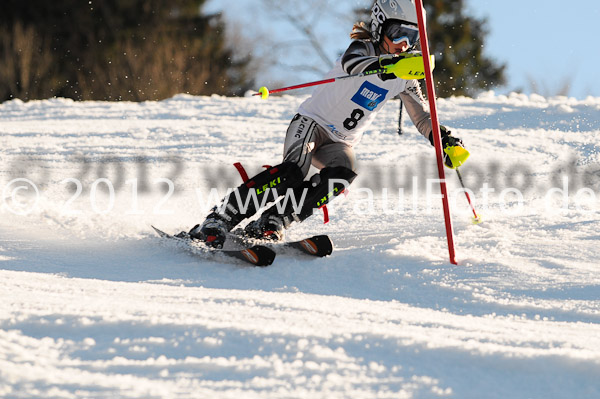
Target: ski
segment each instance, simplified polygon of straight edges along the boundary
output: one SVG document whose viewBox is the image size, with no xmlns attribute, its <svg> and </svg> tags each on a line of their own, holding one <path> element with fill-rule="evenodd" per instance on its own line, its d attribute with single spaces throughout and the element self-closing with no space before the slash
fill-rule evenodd
<svg viewBox="0 0 600 399">
<path fill-rule="evenodd" d="M 243 235 L 243 231 L 237 230 L 229 234 L 231 239 L 243 245 L 249 245 L 256 244 L 274 249 L 276 251 L 281 248 L 292 248 L 298 250 L 307 255 L 318 257 L 325 257 L 331 255 L 333 251 L 333 243 L 328 235 L 317 235 L 306 238 L 300 240 L 284 242 L 271 241 L 262 239 L 251 238 Z"/>
<path fill-rule="evenodd" d="M 227 250 L 208 247 L 188 237 L 180 237 L 169 234 L 153 226 L 151 226 L 160 237 L 179 242 L 185 244 L 185 249 L 194 254 L 210 255 L 215 254 L 222 254 L 226 256 L 236 258 L 255 266 L 268 266 L 272 264 L 275 258 L 276 254 L 272 249 L 262 245 L 254 245 L 241 249 L 229 249 Z"/>
<path fill-rule="evenodd" d="M 333 251 L 333 244 L 329 236 L 325 235 L 318 235 L 296 241 L 286 242 L 279 245 L 291 247 L 302 251 L 307 254 L 318 257 L 325 257 L 330 255 Z"/>
</svg>

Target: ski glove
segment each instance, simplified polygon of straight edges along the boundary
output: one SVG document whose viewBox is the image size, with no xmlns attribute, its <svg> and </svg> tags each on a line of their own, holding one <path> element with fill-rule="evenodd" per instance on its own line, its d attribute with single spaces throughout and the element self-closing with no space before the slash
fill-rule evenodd
<svg viewBox="0 0 600 399">
<path fill-rule="evenodd" d="M 403 58 L 398 55 L 394 54 L 386 54 L 379 56 L 379 64 L 380 68 L 384 68 L 386 69 L 392 66 L 398 62 L 398 61 Z M 383 73 L 378 76 L 384 81 L 397 78 L 395 74 L 390 71 L 390 73 Z"/>
<path fill-rule="evenodd" d="M 424 64 L 421 52 L 408 52 L 398 55 L 384 55 L 379 57 L 380 66 L 386 70 L 386 74 L 383 76 L 393 74 L 395 77 L 406 80 L 419 79 L 423 79 L 425 75 L 424 70 Z M 430 58 L 432 70 L 435 67 L 433 55 Z"/>
<path fill-rule="evenodd" d="M 460 166 L 467 160 L 470 154 L 464 147 L 462 140 L 459 138 L 452 136 L 451 131 L 445 127 L 440 125 L 440 130 L 442 141 L 443 158 L 446 166 L 452 169 L 458 168 Z M 434 146 L 433 136 L 433 132 L 431 132 L 429 138 L 431 145 Z"/>
</svg>

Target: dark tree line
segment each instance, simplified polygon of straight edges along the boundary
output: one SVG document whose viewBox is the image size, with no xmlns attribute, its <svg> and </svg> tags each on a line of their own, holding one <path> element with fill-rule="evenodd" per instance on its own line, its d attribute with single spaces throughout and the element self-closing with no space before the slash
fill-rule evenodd
<svg viewBox="0 0 600 399">
<path fill-rule="evenodd" d="M 430 48 L 430 53 L 435 54 L 436 60 L 434 78 L 436 85 L 436 95 L 440 97 L 459 96 L 471 96 L 483 90 L 489 90 L 505 83 L 504 66 L 484 55 L 484 49 L 485 39 L 488 33 L 486 27 L 487 21 L 474 18 L 465 14 L 465 5 L 463 0 L 430 0 L 424 2 L 427 15 L 427 29 Z M 364 9 L 358 9 L 356 13 L 359 20 L 369 22 L 371 1 L 367 1 Z"/>
<path fill-rule="evenodd" d="M 231 95 L 242 93 L 253 86 L 248 57 L 240 60 L 226 41 L 224 23 L 219 15 L 203 15 L 201 11 L 204 0 L 4 0 L 0 3 L 0 101 L 15 98 L 26 100 L 57 96 L 83 100 L 129 100 L 134 101 L 163 99 L 178 93 Z"/>
</svg>

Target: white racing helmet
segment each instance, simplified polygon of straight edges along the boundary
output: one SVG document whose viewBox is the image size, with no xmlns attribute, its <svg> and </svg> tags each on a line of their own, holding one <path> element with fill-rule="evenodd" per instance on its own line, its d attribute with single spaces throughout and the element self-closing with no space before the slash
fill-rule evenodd
<svg viewBox="0 0 600 399">
<path fill-rule="evenodd" d="M 404 23 L 409 26 L 418 27 L 418 22 L 415 4 L 414 0 L 376 0 L 372 8 L 370 32 L 373 42 L 380 43 L 383 38 L 384 32 L 384 28 L 392 22 Z M 413 46 L 417 43 L 412 42 L 409 46 Z M 418 41 L 418 35 L 416 40 L 411 41 Z"/>
</svg>

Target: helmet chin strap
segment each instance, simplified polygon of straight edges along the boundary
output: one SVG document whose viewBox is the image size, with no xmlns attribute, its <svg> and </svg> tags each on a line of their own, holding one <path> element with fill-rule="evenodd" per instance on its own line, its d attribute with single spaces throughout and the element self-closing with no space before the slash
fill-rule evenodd
<svg viewBox="0 0 600 399">
<path fill-rule="evenodd" d="M 383 52 L 384 50 L 386 53 L 387 54 L 391 54 L 389 47 L 389 46 L 382 37 L 381 41 L 379 46 L 381 51 Z"/>
</svg>

